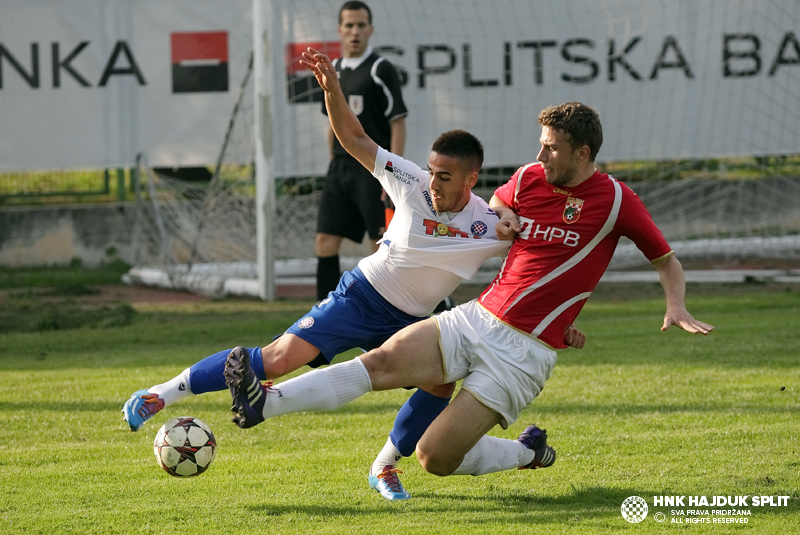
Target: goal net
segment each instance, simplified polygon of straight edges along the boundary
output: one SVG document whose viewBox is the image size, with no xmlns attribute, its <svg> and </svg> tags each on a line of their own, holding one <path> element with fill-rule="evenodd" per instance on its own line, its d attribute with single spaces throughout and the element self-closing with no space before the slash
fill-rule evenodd
<svg viewBox="0 0 800 535">
<path fill-rule="evenodd" d="M 605 140 L 598 156 L 598 167 L 630 185 L 640 196 L 680 258 L 701 265 L 743 265 L 754 259 L 795 260 L 800 258 L 800 110 L 796 96 L 800 81 L 800 4 L 794 0 L 674 0 L 567 0 L 560 2 L 453 0 L 401 0 L 371 4 L 374 28 L 371 45 L 397 67 L 404 82 L 404 98 L 408 108 L 406 158 L 424 165 L 431 143 L 440 132 L 458 127 L 473 132 L 485 143 L 486 161 L 476 192 L 487 197 L 520 166 L 537 158 L 539 130 L 536 115 L 546 106 L 577 99 L 599 110 Z M 255 72 L 243 85 L 243 98 L 231 121 L 242 134 L 225 142 L 214 181 L 202 192 L 194 192 L 143 169 L 140 263 L 170 265 L 171 272 L 184 274 L 248 264 L 249 274 L 221 275 L 212 286 L 225 293 L 223 280 L 262 276 L 253 266 L 268 255 L 278 274 L 310 274 L 318 199 L 328 159 L 326 118 L 320 113 L 321 94 L 313 78 L 297 64 L 298 54 L 309 45 L 338 55 L 337 16 L 339 0 L 254 0 Z M 648 263 L 631 243 L 620 243 L 611 268 L 628 268 Z M 272 199 L 265 221 L 268 232 L 257 230 L 257 207 Z M 177 212 L 167 222 L 168 204 Z M 228 178 L 227 169 L 236 169 L 235 179 Z M 260 243 L 269 251 L 257 254 Z M 260 201 L 256 191 L 268 191 Z"/>
</svg>

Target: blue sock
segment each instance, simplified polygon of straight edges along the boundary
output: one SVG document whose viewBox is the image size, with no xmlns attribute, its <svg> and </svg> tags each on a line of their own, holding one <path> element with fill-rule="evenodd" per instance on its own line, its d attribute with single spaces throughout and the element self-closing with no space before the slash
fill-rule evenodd
<svg viewBox="0 0 800 535">
<path fill-rule="evenodd" d="M 190 369 L 190 389 L 194 395 L 210 392 L 226 390 L 228 388 L 225 382 L 224 369 L 227 358 L 232 349 L 228 349 L 214 354 L 194 364 Z M 250 355 L 250 362 L 256 374 L 261 381 L 266 380 L 260 346 L 255 348 L 248 348 Z"/>
<path fill-rule="evenodd" d="M 417 390 L 401 408 L 395 419 L 393 428 L 389 436 L 392 442 L 400 453 L 407 457 L 414 453 L 417 443 L 432 422 L 449 404 L 449 398 L 442 398 L 431 394 L 420 389 Z"/>
</svg>

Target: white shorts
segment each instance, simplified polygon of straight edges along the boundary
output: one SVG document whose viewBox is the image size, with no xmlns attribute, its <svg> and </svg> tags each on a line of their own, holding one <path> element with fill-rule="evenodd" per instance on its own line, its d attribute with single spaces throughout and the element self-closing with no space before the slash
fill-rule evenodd
<svg viewBox="0 0 800 535">
<path fill-rule="evenodd" d="M 476 299 L 434 317 L 438 326 L 446 383 L 464 379 L 461 387 L 468 391 L 479 401 L 502 416 L 501 424 L 504 429 L 515 422 L 520 412 L 531 403 L 543 388 L 555 365 L 557 357 L 556 351 L 531 336 L 504 323 L 479 304 Z"/>
</svg>

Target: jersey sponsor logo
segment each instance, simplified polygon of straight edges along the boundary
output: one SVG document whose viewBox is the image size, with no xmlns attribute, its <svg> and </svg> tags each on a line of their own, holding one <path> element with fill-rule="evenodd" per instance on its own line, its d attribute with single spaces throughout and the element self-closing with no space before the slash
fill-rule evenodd
<svg viewBox="0 0 800 535">
<path fill-rule="evenodd" d="M 476 221 L 472 223 L 472 224 L 470 229 L 473 235 L 481 237 L 481 236 L 485 235 L 488 230 L 486 223 L 482 221 Z"/>
<path fill-rule="evenodd" d="M 522 230 L 518 235 L 521 239 L 528 240 L 540 240 L 552 242 L 560 241 L 566 246 L 574 247 L 579 244 L 580 236 L 577 232 L 549 226 L 543 227 L 532 219 L 523 216 L 519 216 L 519 220 Z"/>
<path fill-rule="evenodd" d="M 434 217 L 438 215 L 436 211 L 433 207 L 432 201 L 430 195 L 427 191 L 423 191 L 423 195 L 429 208 L 434 216 Z"/>
<path fill-rule="evenodd" d="M 306 329 L 312 327 L 314 324 L 314 318 L 311 316 L 306 316 L 297 322 L 298 326 L 298 327 L 302 329 Z"/>
<path fill-rule="evenodd" d="M 571 224 L 575 222 L 579 219 L 584 202 L 584 200 L 569 196 L 566 203 L 562 218 L 567 224 Z"/>
<path fill-rule="evenodd" d="M 456 237 L 480 239 L 482 235 L 471 234 L 449 226 L 444 223 L 424 218 L 423 223 L 427 235 L 438 237 L 438 236 L 447 237 Z"/>
<path fill-rule="evenodd" d="M 411 185 L 413 183 L 419 183 L 418 178 L 411 173 L 402 170 L 402 168 L 395 168 L 391 162 L 389 162 L 385 169 L 391 172 L 395 179 L 407 185 Z M 428 196 L 426 194 L 426 200 L 431 208 L 432 205 Z"/>
<path fill-rule="evenodd" d="M 350 95 L 348 98 L 348 103 L 350 108 L 357 117 L 364 111 L 364 99 L 363 95 Z"/>
</svg>

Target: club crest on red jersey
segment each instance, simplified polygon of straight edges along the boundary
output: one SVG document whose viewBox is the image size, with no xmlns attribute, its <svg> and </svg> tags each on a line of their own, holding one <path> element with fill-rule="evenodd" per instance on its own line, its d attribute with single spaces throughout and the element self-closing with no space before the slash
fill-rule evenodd
<svg viewBox="0 0 800 535">
<path fill-rule="evenodd" d="M 584 200 L 569 196 L 567 199 L 566 205 L 562 217 L 564 222 L 571 224 L 575 222 L 579 219 L 584 202 Z"/>
</svg>

